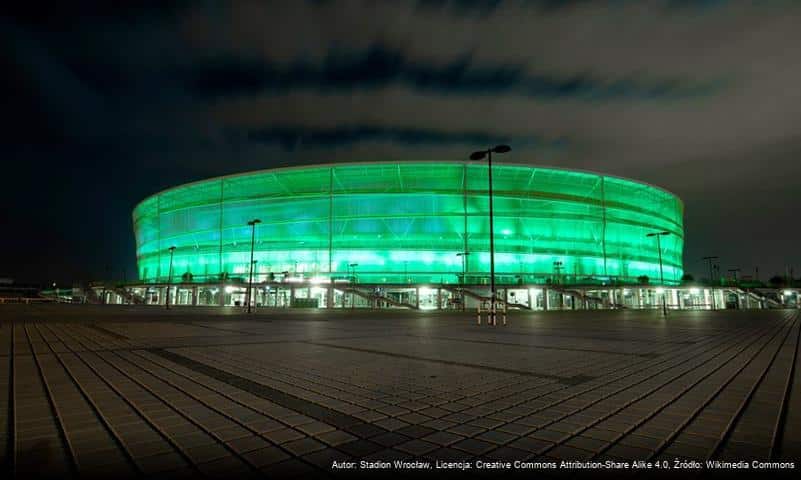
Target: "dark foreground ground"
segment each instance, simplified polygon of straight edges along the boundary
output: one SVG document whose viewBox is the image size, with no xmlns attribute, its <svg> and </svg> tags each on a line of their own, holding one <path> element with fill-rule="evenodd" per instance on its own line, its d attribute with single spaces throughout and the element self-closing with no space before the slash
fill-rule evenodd
<svg viewBox="0 0 801 480">
<path fill-rule="evenodd" d="M 709 469 L 706 460 L 722 460 L 773 476 L 798 472 L 801 454 L 801 370 L 798 365 L 799 311 L 676 312 L 666 319 L 653 312 L 582 312 L 518 314 L 507 327 L 476 326 L 473 314 L 448 314 L 296 311 L 264 312 L 249 316 L 222 310 L 54 305 L 0 308 L 0 459 L 5 467 L 0 477 L 177 477 L 273 478 L 334 476 L 344 478 L 385 475 L 524 474 L 528 478 L 609 472 L 646 478 L 666 472 L 673 477 L 744 471 Z M 393 460 L 420 460 L 396 469 Z M 562 460 L 598 463 L 571 464 L 559 469 Z M 631 461 L 650 462 L 631 469 Z"/>
</svg>

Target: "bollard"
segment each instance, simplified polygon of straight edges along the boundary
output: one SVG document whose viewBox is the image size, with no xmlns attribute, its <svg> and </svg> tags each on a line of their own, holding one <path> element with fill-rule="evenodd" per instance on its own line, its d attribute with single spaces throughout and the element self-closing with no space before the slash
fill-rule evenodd
<svg viewBox="0 0 801 480">
<path fill-rule="evenodd" d="M 481 325 L 481 304 L 479 303 L 477 307 L 477 324 L 480 325 Z"/>
<path fill-rule="evenodd" d="M 504 303 L 503 308 L 502 321 L 503 319 L 503 326 L 506 326 L 507 324 L 507 305 L 508 304 Z"/>
</svg>

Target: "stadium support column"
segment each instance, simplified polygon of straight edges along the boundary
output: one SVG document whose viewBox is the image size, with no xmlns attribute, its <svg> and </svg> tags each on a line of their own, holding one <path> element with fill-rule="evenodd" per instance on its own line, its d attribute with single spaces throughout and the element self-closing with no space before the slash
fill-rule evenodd
<svg viewBox="0 0 801 480">
<path fill-rule="evenodd" d="M 333 286 L 334 281 L 333 270 L 333 214 L 333 166 L 329 170 L 329 204 L 328 227 L 328 268 L 329 280 Z M 330 306 L 334 304 L 329 301 Z M 331 293 L 333 293 L 333 289 L 331 289 Z"/>
</svg>

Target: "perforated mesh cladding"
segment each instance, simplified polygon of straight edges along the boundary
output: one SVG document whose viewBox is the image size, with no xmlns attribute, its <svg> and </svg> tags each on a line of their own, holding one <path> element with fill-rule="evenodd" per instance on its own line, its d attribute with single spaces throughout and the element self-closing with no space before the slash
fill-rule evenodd
<svg viewBox="0 0 801 480">
<path fill-rule="evenodd" d="M 133 215 L 140 280 L 165 282 L 169 268 L 169 247 L 175 245 L 173 281 L 190 272 L 195 280 L 215 281 L 223 271 L 230 277 L 247 276 L 251 233 L 247 221 L 259 217 L 255 246 L 256 272 L 262 280 L 268 272 L 298 272 L 308 276 L 345 277 L 349 264 L 358 263 L 356 271 L 361 282 L 413 283 L 436 282 L 457 283 L 464 267 L 457 253 L 468 251 L 466 270 L 468 281 L 479 282 L 488 279 L 489 265 L 488 184 L 486 163 L 409 162 L 405 163 L 373 163 L 279 169 L 212 179 L 174 188 L 146 199 L 135 208 Z M 659 280 L 658 257 L 655 238 L 645 236 L 648 232 L 666 230 L 672 234 L 661 238 L 665 282 L 677 281 L 682 276 L 683 206 L 678 197 L 658 188 L 628 180 L 589 173 L 496 163 L 493 167 L 496 273 L 500 282 L 541 282 L 555 274 L 554 262 L 562 262 L 559 271 L 580 281 L 589 277 L 617 277 L 622 281 L 632 281 L 642 275 Z"/>
</svg>

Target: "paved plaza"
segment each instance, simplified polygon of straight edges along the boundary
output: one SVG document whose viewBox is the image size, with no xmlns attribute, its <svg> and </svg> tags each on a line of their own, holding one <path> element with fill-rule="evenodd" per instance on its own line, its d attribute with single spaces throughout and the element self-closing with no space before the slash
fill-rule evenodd
<svg viewBox="0 0 801 480">
<path fill-rule="evenodd" d="M 714 459 L 752 464 L 794 462 L 797 470 L 801 452 L 801 372 L 798 364 L 799 310 L 671 312 L 667 320 L 654 311 L 584 311 L 510 314 L 509 326 L 477 326 L 474 312 L 454 313 L 283 310 L 261 311 L 249 316 L 233 309 L 58 305 L 0 305 L 0 455 L 6 471 L 19 476 L 148 477 L 356 477 L 387 472 L 384 463 L 399 460 L 429 462 L 429 472 L 437 474 L 437 464 L 468 469 L 463 474 L 497 474 L 510 462 L 523 462 L 521 468 L 565 460 L 582 462 L 683 461 Z M 570 476 L 580 469 L 537 469 L 537 475 Z M 392 469 L 393 474 L 417 475 L 411 468 Z M 375 470 L 361 468 L 361 460 L 369 461 Z"/>
</svg>

